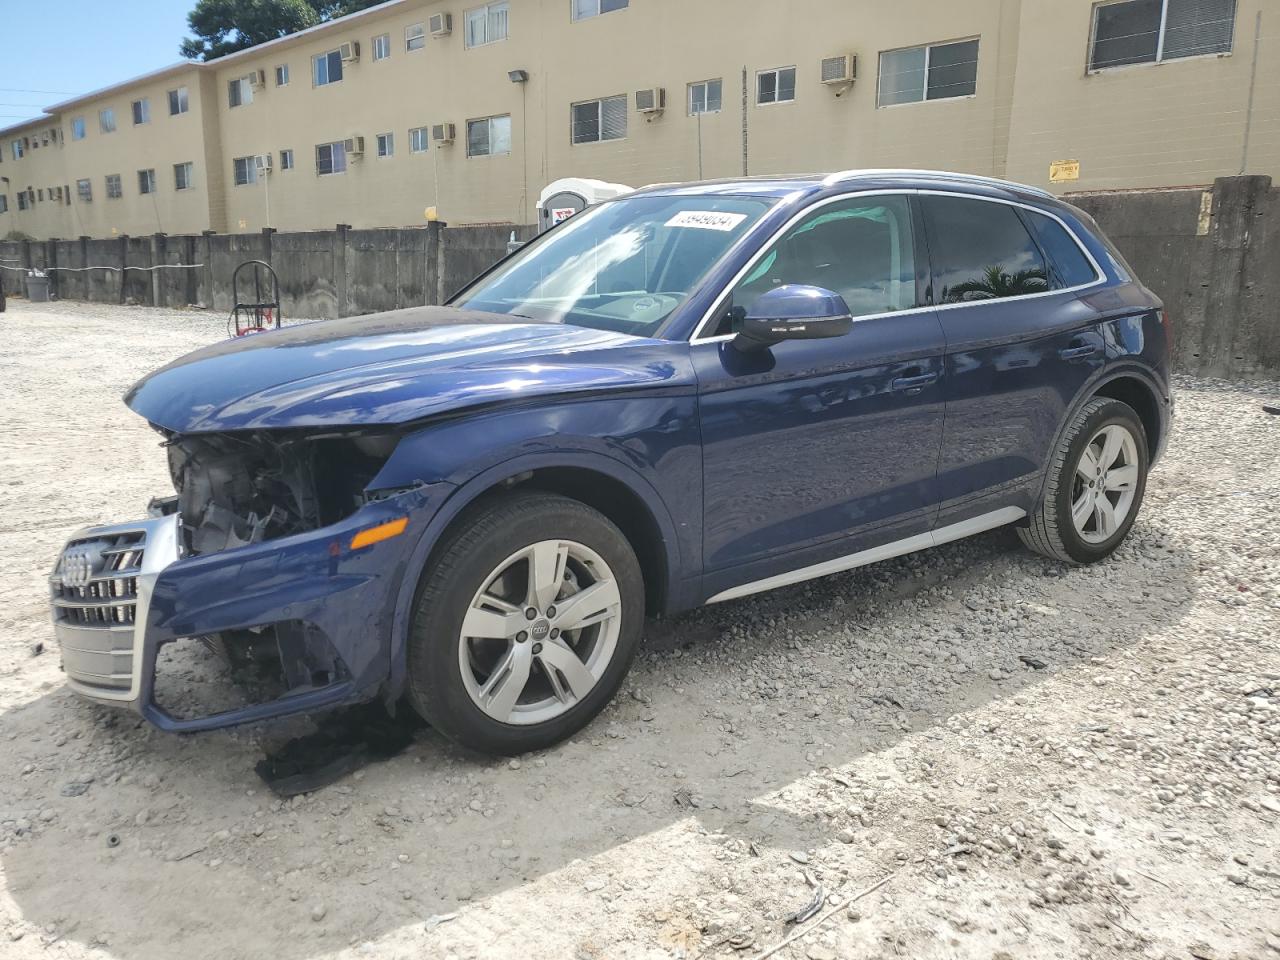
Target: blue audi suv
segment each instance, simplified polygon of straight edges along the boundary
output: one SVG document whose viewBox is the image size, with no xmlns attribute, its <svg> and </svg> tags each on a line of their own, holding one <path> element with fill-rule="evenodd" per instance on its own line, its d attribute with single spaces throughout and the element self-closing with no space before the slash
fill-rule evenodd
<svg viewBox="0 0 1280 960">
<path fill-rule="evenodd" d="M 405 703 L 453 741 L 483 751 L 511 754 L 546 746 L 583 728 L 616 692 L 637 650 L 645 617 L 728 601 L 1012 524 L 1027 547 L 1064 563 L 1100 562 L 1120 546 L 1138 515 L 1147 475 L 1168 439 L 1171 411 L 1168 315 L 1085 213 L 1034 187 L 940 171 L 867 171 L 655 186 L 597 205 L 553 228 L 479 277 L 446 304 L 317 322 L 211 345 L 144 377 L 124 399 L 162 435 L 176 494 L 152 502 L 146 519 L 81 530 L 64 546 L 50 580 L 53 620 L 69 685 L 89 699 L 131 707 L 165 730 L 192 731 L 380 699 L 393 709 Z M 254 694 L 223 712 L 182 714 L 163 695 L 164 648 L 197 641 L 214 647 L 254 679 Z"/>
</svg>

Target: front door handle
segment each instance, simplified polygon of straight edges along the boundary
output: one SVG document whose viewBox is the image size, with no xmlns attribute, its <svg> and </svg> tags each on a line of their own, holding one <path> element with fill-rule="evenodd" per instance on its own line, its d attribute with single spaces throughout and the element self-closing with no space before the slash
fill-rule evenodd
<svg viewBox="0 0 1280 960">
<path fill-rule="evenodd" d="M 1085 343 L 1061 349 L 1058 352 L 1061 359 L 1069 361 L 1080 359 L 1090 356 L 1098 352 L 1099 348 L 1097 344 L 1093 343 Z"/>
<path fill-rule="evenodd" d="M 893 379 L 890 385 L 892 390 L 896 392 L 902 392 L 912 395 L 920 393 L 926 387 L 938 381 L 938 373 L 933 372 L 916 375 L 900 377 Z"/>
</svg>

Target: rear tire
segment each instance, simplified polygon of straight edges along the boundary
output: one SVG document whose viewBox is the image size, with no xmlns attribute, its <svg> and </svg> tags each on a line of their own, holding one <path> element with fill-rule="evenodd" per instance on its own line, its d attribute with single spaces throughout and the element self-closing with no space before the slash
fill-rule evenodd
<svg viewBox="0 0 1280 960">
<path fill-rule="evenodd" d="M 534 492 L 502 497 L 473 510 L 446 537 L 422 579 L 408 649 L 408 693 L 415 710 L 446 737 L 470 749 L 506 755 L 544 748 L 578 732 L 613 698 L 634 657 L 644 623 L 644 585 L 635 552 L 619 529 L 598 511 L 566 497 Z"/>
<path fill-rule="evenodd" d="M 1046 557 L 1070 563 L 1092 563 L 1109 557 L 1124 540 L 1135 521 L 1144 496 L 1149 460 L 1147 440 L 1140 418 L 1128 404 L 1109 398 L 1096 398 L 1087 402 L 1075 415 L 1052 457 L 1043 499 L 1027 527 L 1017 528 L 1023 544 Z"/>
</svg>

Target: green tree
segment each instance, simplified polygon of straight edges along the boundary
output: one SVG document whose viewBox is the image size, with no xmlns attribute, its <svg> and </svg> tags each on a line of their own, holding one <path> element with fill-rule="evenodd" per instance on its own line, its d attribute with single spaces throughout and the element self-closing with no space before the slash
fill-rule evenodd
<svg viewBox="0 0 1280 960">
<path fill-rule="evenodd" d="M 324 21 L 374 6 L 385 0 L 198 0 L 188 16 L 188 24 L 194 36 L 183 39 L 180 48 L 181 55 L 188 59 L 209 60 L 291 34 Z"/>
<path fill-rule="evenodd" d="M 1003 271 L 1002 265 L 995 265 L 985 269 L 982 279 L 973 279 L 955 285 L 944 291 L 944 302 L 963 302 L 973 300 L 999 298 L 1041 292 L 1048 289 L 1045 272 L 1039 268 L 1023 270 L 1010 274 Z"/>
</svg>

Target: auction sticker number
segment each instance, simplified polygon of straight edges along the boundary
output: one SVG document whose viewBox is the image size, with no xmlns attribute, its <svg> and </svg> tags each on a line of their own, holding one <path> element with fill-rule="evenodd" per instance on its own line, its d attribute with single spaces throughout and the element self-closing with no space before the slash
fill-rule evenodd
<svg viewBox="0 0 1280 960">
<path fill-rule="evenodd" d="M 669 227 L 679 227 L 705 229 L 730 232 L 746 219 L 747 214 L 706 211 L 683 211 L 673 216 L 665 225 Z"/>
</svg>

